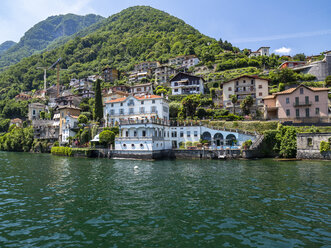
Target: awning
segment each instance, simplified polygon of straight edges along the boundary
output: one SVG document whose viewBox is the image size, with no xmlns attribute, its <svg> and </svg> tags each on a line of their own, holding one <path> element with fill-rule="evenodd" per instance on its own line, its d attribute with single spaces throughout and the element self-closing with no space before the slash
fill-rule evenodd
<svg viewBox="0 0 331 248">
<path fill-rule="evenodd" d="M 91 142 L 99 142 L 99 134 L 98 134 L 91 140 L 89 141 Z"/>
</svg>

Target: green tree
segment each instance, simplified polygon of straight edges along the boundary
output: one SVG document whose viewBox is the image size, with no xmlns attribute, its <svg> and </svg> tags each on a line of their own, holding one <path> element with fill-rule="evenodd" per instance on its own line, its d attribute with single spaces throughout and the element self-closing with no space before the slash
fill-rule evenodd
<svg viewBox="0 0 331 248">
<path fill-rule="evenodd" d="M 110 144 L 114 145 L 115 137 L 115 133 L 109 130 L 106 130 L 102 131 L 99 135 L 99 140 L 101 144 L 106 145 L 110 145 Z"/>
<path fill-rule="evenodd" d="M 326 87 L 330 87 L 331 85 L 331 75 L 330 75 L 326 77 L 325 81 Z"/>
<path fill-rule="evenodd" d="M 181 104 L 177 102 L 170 102 L 169 107 L 169 112 L 170 118 L 177 118 L 179 112 L 181 107 Z"/>
<path fill-rule="evenodd" d="M 295 61 L 305 61 L 306 57 L 304 53 L 300 53 L 295 55 L 294 54 L 293 59 Z"/>
<path fill-rule="evenodd" d="M 250 96 L 246 96 L 246 98 L 241 102 L 240 106 L 244 115 L 246 115 L 250 114 L 250 109 L 252 106 L 254 102 L 253 98 L 251 97 L 253 96 L 248 95 Z"/>
<path fill-rule="evenodd" d="M 182 99 L 181 103 L 183 108 L 183 112 L 185 116 L 185 117 L 189 117 L 193 118 L 194 114 L 195 114 L 196 110 L 200 103 L 200 99 L 201 100 L 199 95 L 190 95 Z"/>
<path fill-rule="evenodd" d="M 78 118 L 78 122 L 81 124 L 87 124 L 88 123 L 88 119 L 85 115 L 81 114 L 80 114 Z"/>
<path fill-rule="evenodd" d="M 101 85 L 101 80 L 99 79 L 97 79 L 96 84 L 95 93 L 95 97 L 94 114 L 94 119 L 98 121 L 100 121 L 103 117 L 103 106 L 102 101 L 101 88 L 100 83 Z"/>
<path fill-rule="evenodd" d="M 237 95 L 230 95 L 230 98 L 233 105 L 233 114 L 235 114 L 235 107 L 237 106 L 235 106 L 238 100 Z"/>
</svg>

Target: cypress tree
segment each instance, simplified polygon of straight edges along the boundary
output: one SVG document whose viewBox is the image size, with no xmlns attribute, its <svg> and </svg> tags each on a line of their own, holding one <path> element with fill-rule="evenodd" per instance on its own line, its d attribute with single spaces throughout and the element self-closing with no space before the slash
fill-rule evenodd
<svg viewBox="0 0 331 248">
<path fill-rule="evenodd" d="M 98 121 L 100 121 L 103 117 L 103 112 L 102 97 L 101 92 L 100 79 L 97 79 L 96 83 L 95 94 L 95 98 L 94 115 L 94 119 Z"/>
</svg>

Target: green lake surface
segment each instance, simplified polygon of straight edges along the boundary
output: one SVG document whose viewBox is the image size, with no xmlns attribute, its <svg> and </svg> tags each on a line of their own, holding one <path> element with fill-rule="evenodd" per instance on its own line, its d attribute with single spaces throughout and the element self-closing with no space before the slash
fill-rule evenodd
<svg viewBox="0 0 331 248">
<path fill-rule="evenodd" d="M 331 247 L 331 219 L 330 215 L 331 197 L 331 161 L 304 161 L 278 162 L 270 159 L 256 160 L 180 160 L 146 161 L 70 158 L 41 154 L 17 153 L 0 152 L 0 247 L 287 247 Z"/>
</svg>

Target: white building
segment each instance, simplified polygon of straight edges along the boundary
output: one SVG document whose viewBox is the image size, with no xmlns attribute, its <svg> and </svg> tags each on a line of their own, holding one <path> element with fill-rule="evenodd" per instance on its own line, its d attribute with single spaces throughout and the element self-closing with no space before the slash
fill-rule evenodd
<svg viewBox="0 0 331 248">
<path fill-rule="evenodd" d="M 156 95 L 152 95 L 134 96 L 130 95 L 130 96 L 108 101 L 105 102 L 104 114 L 104 118 L 106 121 L 106 125 L 115 125 L 115 123 L 120 121 L 120 119 L 129 119 L 129 118 L 134 120 L 139 119 L 144 119 L 157 118 L 165 120 L 169 120 L 169 105 L 167 100 L 160 96 Z"/>
<path fill-rule="evenodd" d="M 69 137 L 73 137 L 75 136 L 77 132 L 74 130 L 77 130 L 78 118 L 78 116 L 67 115 L 65 118 L 65 123 L 66 124 L 62 125 L 62 143 L 68 143 L 69 141 Z"/>
<path fill-rule="evenodd" d="M 201 61 L 194 55 L 185 55 L 181 56 L 178 56 L 174 58 L 169 59 L 169 63 L 167 63 L 171 66 L 182 67 L 189 68 L 198 64 Z"/>
<path fill-rule="evenodd" d="M 260 47 L 257 51 L 253 52 L 250 53 L 249 57 L 265 56 L 269 56 L 271 54 L 269 53 L 270 47 Z"/>
<path fill-rule="evenodd" d="M 172 95 L 193 94 L 204 94 L 204 79 L 201 77 L 192 75 L 185 73 L 181 72 L 177 74 L 170 80 L 172 92 Z"/>
</svg>

